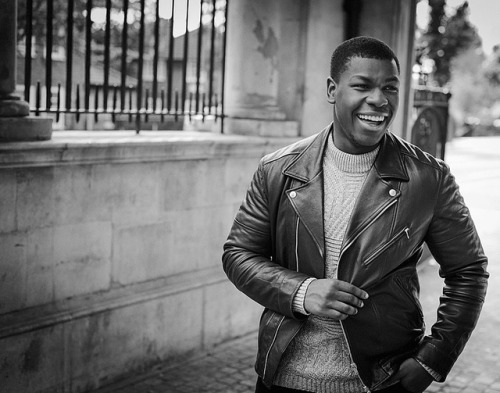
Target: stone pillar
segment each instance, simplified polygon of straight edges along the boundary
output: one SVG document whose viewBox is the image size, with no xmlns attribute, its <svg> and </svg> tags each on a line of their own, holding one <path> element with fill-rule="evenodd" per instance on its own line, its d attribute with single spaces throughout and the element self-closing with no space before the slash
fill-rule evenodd
<svg viewBox="0 0 500 393">
<path fill-rule="evenodd" d="M 327 100 L 327 79 L 330 73 L 330 61 L 333 50 L 344 40 L 345 24 L 345 17 L 343 9 L 344 0 L 316 0 L 307 2 L 310 6 L 309 12 L 303 14 L 307 21 L 307 31 L 305 35 L 307 51 L 304 57 L 305 78 L 303 95 L 304 99 L 301 122 L 301 135 L 306 136 L 312 135 L 320 131 L 333 120 L 333 107 Z"/>
<path fill-rule="evenodd" d="M 414 92 L 412 85 L 412 80 L 413 66 L 415 63 L 415 38 L 416 12 L 418 0 L 404 0 L 396 3 L 400 7 L 397 20 L 394 23 L 394 29 L 392 35 L 392 45 L 402 64 L 401 78 L 404 88 L 400 97 L 400 126 L 402 130 L 400 135 L 407 140 L 411 140 L 411 130 L 413 121 L 412 117 Z"/>
<path fill-rule="evenodd" d="M 343 5 L 343 10 L 345 13 L 344 39 L 348 39 L 353 38 L 359 35 L 359 28 L 360 16 L 363 4 L 363 0 L 344 0 Z"/>
<path fill-rule="evenodd" d="M 294 37 L 284 37 L 281 31 L 285 28 L 287 15 L 283 15 L 284 3 L 291 3 L 292 9 L 296 5 L 294 0 L 237 0 L 229 4 L 225 102 L 225 112 L 228 117 L 225 122 L 225 128 L 228 133 L 246 134 L 268 136 L 298 136 L 298 122 L 286 114 L 287 110 L 280 101 L 280 92 L 284 87 L 279 83 L 283 81 L 283 68 L 282 59 L 283 51 L 290 50 L 290 46 L 296 47 L 296 41 Z"/>
<path fill-rule="evenodd" d="M 50 139 L 52 128 L 52 120 L 47 118 L 33 117 L 29 117 L 29 104 L 21 99 L 15 94 L 16 84 L 16 68 L 17 0 L 0 0 L 0 111 L 0 142 L 11 141 L 44 140 Z"/>
<path fill-rule="evenodd" d="M 397 115 L 391 128 L 394 133 L 404 138 L 410 139 L 411 125 L 411 113 L 413 101 L 413 97 L 411 84 L 412 78 L 412 69 L 414 62 L 414 47 L 416 15 L 416 8 L 417 0 L 388 0 L 368 1 L 364 0 L 360 23 L 360 34 L 371 36 L 381 39 L 391 46 L 400 60 L 401 70 L 400 103 Z M 380 23 L 383 19 L 384 23 Z"/>
</svg>

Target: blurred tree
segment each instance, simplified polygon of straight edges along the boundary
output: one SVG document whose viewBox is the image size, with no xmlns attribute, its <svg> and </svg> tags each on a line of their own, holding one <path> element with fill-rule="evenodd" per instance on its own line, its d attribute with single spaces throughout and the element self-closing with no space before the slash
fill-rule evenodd
<svg viewBox="0 0 500 393">
<path fill-rule="evenodd" d="M 45 0 L 32 0 L 32 36 L 39 38 L 46 36 L 47 14 L 47 8 L 48 2 Z M 53 11 L 52 22 L 55 29 L 58 29 L 53 33 L 54 44 L 59 44 L 64 38 L 63 26 L 66 26 L 67 20 L 68 0 L 53 0 Z M 17 13 L 18 41 L 24 40 L 27 30 L 28 0 L 17 0 Z M 75 29 L 81 34 L 84 30 L 85 19 L 84 14 L 86 4 L 86 0 L 74 0 L 74 8 L 73 17 Z"/>
<path fill-rule="evenodd" d="M 498 107 L 500 100 L 500 84 L 497 78 L 500 78 L 500 69 L 498 61 L 498 52 L 493 54 L 486 59 L 484 54 L 479 48 L 470 48 L 460 53 L 452 62 L 452 70 L 449 85 L 452 91 L 450 103 L 450 113 L 455 120 L 461 125 L 469 126 L 474 128 L 476 133 L 484 132 L 493 122 L 500 115 Z M 495 58 L 497 62 L 496 71 L 489 74 L 488 70 L 493 72 L 493 68 L 487 68 Z M 459 126 L 459 135 L 468 129 L 461 131 Z M 498 82 L 492 83 L 492 78 Z"/>
<path fill-rule="evenodd" d="M 18 42 L 22 42 L 26 38 L 29 9 L 30 2 L 32 6 L 32 20 L 31 27 L 34 40 L 35 52 L 43 52 L 47 35 L 47 16 L 49 0 L 18 0 Z M 106 24 L 104 18 L 107 0 L 94 0 L 90 3 L 92 7 L 91 15 L 92 19 L 91 29 L 93 62 L 102 62 Z M 52 40 L 54 48 L 67 46 L 67 32 L 69 0 L 52 0 L 52 19 L 53 33 Z M 70 0 L 73 4 L 73 29 L 74 51 L 84 53 L 86 34 L 85 30 L 88 0 Z M 123 9 L 115 6 L 111 11 L 110 27 L 112 54 L 112 68 L 120 68 L 120 56 L 118 52 L 121 48 L 123 21 Z M 129 0 L 127 46 L 131 51 L 137 51 L 139 46 L 140 10 L 140 0 Z M 152 18 L 147 18 L 146 27 L 146 48 L 152 47 L 154 38 Z M 155 10 L 150 7 L 146 7 L 146 13 L 154 15 Z"/>
<path fill-rule="evenodd" d="M 112 5 L 109 19 L 110 23 L 109 29 L 111 46 L 111 68 L 120 69 L 123 23 L 124 14 L 122 2 L 106 0 L 81 0 L 49 0 L 52 4 L 53 46 L 66 47 L 68 33 L 66 28 L 69 4 L 73 3 L 74 46 L 73 50 L 81 53 L 85 51 L 87 5 L 91 3 L 92 7 L 91 17 L 92 21 L 91 29 L 93 61 L 101 61 L 103 57 L 106 32 L 106 6 L 108 2 Z M 35 39 L 33 45 L 37 47 L 38 52 L 42 52 L 45 45 L 47 25 L 47 9 L 49 1 L 45 0 L 18 0 L 18 42 L 22 42 L 28 30 L 27 22 L 28 6 L 32 4 L 32 35 Z M 139 49 L 139 36 L 141 12 L 141 0 L 128 0 L 127 27 L 127 48 L 130 56 L 136 56 Z M 172 6 L 172 1 L 165 0 L 145 1 L 145 22 L 144 47 L 145 53 L 151 56 L 154 50 L 154 33 L 156 13 L 156 5 L 164 4 L 169 10 Z M 165 19 L 165 16 L 160 16 L 160 53 L 168 54 L 169 33 L 171 19 Z M 223 19 L 226 4 L 226 0 L 217 0 L 215 16 L 216 34 L 223 34 L 223 24 L 219 22 Z M 211 29 L 213 13 L 213 1 L 203 1 L 202 22 L 206 29 Z M 205 51 L 210 49 L 209 36 L 205 34 L 204 41 Z M 175 1 L 175 5 L 190 4 L 187 0 Z M 183 19 L 186 15 L 178 15 L 177 19 Z M 129 71 L 134 71 L 132 67 L 128 67 Z"/>
<path fill-rule="evenodd" d="M 481 71 L 484 58 L 484 54 L 473 48 L 469 48 L 458 55 L 452 62 L 452 69 L 450 81 L 450 86 L 452 90 L 452 95 L 450 103 L 450 108 L 456 117 L 463 121 L 466 117 L 477 116 L 480 109 L 484 106 L 487 100 L 484 89 L 486 82 Z"/>
<path fill-rule="evenodd" d="M 485 76 L 489 82 L 496 86 L 500 86 L 500 45 L 494 45 L 492 54 L 485 60 L 484 71 Z"/>
<path fill-rule="evenodd" d="M 481 45 L 481 40 L 474 25 L 471 24 L 468 17 L 469 13 L 469 5 L 467 1 L 457 8 L 452 16 L 447 16 L 445 10 L 446 0 L 429 0 L 430 12 L 430 17 L 427 29 L 419 38 L 417 42 L 417 63 L 421 65 L 425 58 L 434 61 L 434 71 L 432 75 L 432 79 L 438 86 L 444 86 L 449 82 L 451 75 L 451 64 L 453 59 L 469 48 L 479 48 Z"/>
</svg>

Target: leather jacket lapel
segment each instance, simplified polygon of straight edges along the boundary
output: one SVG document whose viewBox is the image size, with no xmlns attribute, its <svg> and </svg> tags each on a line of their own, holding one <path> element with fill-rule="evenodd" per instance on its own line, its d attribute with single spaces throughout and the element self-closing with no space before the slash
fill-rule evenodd
<svg viewBox="0 0 500 393">
<path fill-rule="evenodd" d="M 382 141 L 379 153 L 372 168 L 369 173 L 362 188 L 357 200 L 345 235 L 341 253 L 352 244 L 352 243 L 361 233 L 365 229 L 374 221 L 379 218 L 388 207 L 397 202 L 397 198 L 401 195 L 399 184 L 402 181 L 408 181 L 408 174 L 402 157 L 399 151 L 395 146 L 394 138 L 392 134 L 386 133 Z"/>
<path fill-rule="evenodd" d="M 352 243 L 361 233 L 365 229 L 385 211 L 390 206 L 396 202 L 400 192 L 396 185 L 393 185 L 381 179 L 379 174 L 373 167 L 367 178 L 359 195 L 345 234 L 342 251 L 350 246 Z"/>
<path fill-rule="evenodd" d="M 409 178 L 405 162 L 396 142 L 395 136 L 387 131 L 383 138 L 378 156 L 375 161 L 374 166 L 381 178 L 387 179 L 389 178 L 398 179 L 405 182 L 409 181 Z"/>
<path fill-rule="evenodd" d="M 318 174 L 316 177 L 304 185 L 297 188 L 292 188 L 290 192 L 288 192 L 289 199 L 303 225 L 304 225 L 312 237 L 322 258 L 324 255 L 324 236 L 323 213 L 323 183 L 322 174 Z"/>
<path fill-rule="evenodd" d="M 330 125 L 320 132 L 316 137 L 309 147 L 298 156 L 282 173 L 294 179 L 287 193 L 290 201 L 300 219 L 314 240 L 319 250 L 322 257 L 324 256 L 324 236 L 323 213 L 323 173 L 322 162 L 327 139 L 333 126 Z"/>
</svg>

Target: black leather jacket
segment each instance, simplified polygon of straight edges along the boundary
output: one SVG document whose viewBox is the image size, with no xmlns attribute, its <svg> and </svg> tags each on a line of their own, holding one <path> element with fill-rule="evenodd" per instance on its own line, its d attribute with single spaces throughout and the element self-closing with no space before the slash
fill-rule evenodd
<svg viewBox="0 0 500 393">
<path fill-rule="evenodd" d="M 356 315 L 341 321 L 353 360 L 367 389 L 376 389 L 397 370 L 402 360 L 413 356 L 445 378 L 465 345 L 477 321 L 486 292 L 488 274 L 486 270 L 487 261 L 470 215 L 447 165 L 390 133 L 386 133 L 381 143 L 380 151 L 360 193 L 347 229 L 340 255 L 338 277 L 367 291 L 370 297 Z M 256 370 L 267 385 L 271 385 L 282 354 L 302 326 L 306 317 L 292 312 L 292 301 L 301 283 L 308 277 L 324 278 L 323 188 L 322 161 L 327 139 L 331 130 L 331 125 L 319 133 L 264 157 L 259 165 L 224 246 L 223 265 L 225 272 L 238 289 L 265 307 L 260 323 Z M 416 266 L 425 241 L 439 265 L 444 284 L 437 320 L 430 336 L 424 336 L 425 329 L 421 307 L 418 299 L 419 287 Z"/>
</svg>

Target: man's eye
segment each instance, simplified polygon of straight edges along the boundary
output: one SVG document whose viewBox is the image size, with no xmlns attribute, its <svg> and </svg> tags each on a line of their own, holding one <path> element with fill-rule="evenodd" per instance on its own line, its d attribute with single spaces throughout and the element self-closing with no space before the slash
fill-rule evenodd
<svg viewBox="0 0 500 393">
<path fill-rule="evenodd" d="M 352 86 L 356 89 L 367 89 L 370 87 L 366 84 L 356 84 Z"/>
<path fill-rule="evenodd" d="M 399 92 L 399 88 L 395 86 L 386 86 L 385 90 L 391 92 L 395 93 Z"/>
</svg>

